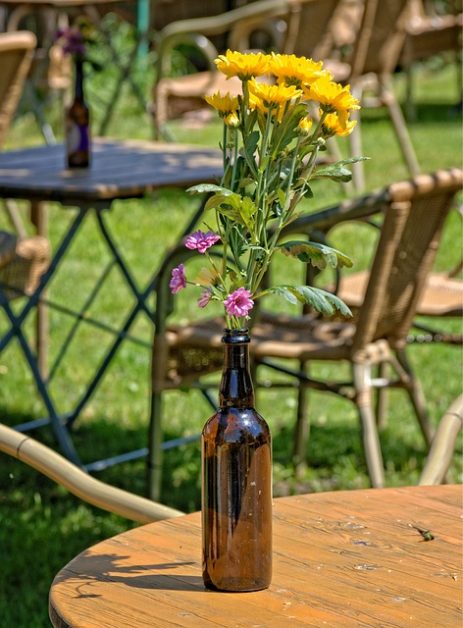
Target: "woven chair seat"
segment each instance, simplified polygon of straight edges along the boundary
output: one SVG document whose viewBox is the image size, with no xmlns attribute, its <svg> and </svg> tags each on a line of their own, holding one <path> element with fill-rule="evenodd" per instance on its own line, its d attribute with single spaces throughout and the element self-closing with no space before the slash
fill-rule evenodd
<svg viewBox="0 0 463 628">
<path fill-rule="evenodd" d="M 46 238 L 39 236 L 35 236 L 18 240 L 5 232 L 0 232 L 0 283 L 5 294 L 9 300 L 22 296 L 32 294 L 36 288 L 41 277 L 48 267 L 51 256 L 50 244 Z M 8 252 L 2 253 L 2 242 L 10 242 Z M 15 245 L 11 249 L 11 238 Z"/>
<path fill-rule="evenodd" d="M 423 294 L 419 302 L 416 313 L 423 316 L 443 316 L 454 317 L 463 315 L 463 282 L 444 273 L 433 273 L 428 277 Z M 356 309 L 361 307 L 370 274 L 366 271 L 362 271 L 343 278 L 338 291 L 338 296 L 351 307 Z"/>
<path fill-rule="evenodd" d="M 257 359 L 270 357 L 303 360 L 309 357 L 323 359 L 347 359 L 349 355 L 350 345 L 355 329 L 353 324 L 341 322 L 315 322 L 312 316 L 294 318 L 263 313 L 260 321 L 253 326 L 251 333 L 252 340 L 250 348 L 251 355 Z M 222 340 L 225 323 L 222 318 L 217 317 L 186 326 L 169 326 L 166 336 L 169 347 L 168 378 L 174 380 L 190 375 L 192 368 L 196 374 L 212 372 L 221 368 L 223 364 L 223 349 Z"/>
</svg>

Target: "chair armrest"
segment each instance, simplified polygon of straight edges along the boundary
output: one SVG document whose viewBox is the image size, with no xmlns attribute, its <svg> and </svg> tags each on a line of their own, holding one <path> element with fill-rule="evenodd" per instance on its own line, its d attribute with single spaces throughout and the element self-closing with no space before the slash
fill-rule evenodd
<svg viewBox="0 0 463 628">
<path fill-rule="evenodd" d="M 366 221 L 372 216 L 381 213 L 385 207 L 388 199 L 387 190 L 381 190 L 380 192 L 369 194 L 357 199 L 348 200 L 341 203 L 301 217 L 296 219 L 283 230 L 282 236 L 286 236 L 293 233 L 305 233 L 309 234 L 316 231 L 326 233 L 335 226 L 343 222 L 359 220 Z"/>
</svg>

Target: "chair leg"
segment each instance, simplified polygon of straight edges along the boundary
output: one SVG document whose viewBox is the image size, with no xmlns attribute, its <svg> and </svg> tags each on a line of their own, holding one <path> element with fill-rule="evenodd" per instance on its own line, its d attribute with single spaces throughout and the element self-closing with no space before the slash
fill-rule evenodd
<svg viewBox="0 0 463 628">
<path fill-rule="evenodd" d="M 48 374 L 48 351 L 49 329 L 49 322 L 48 309 L 42 299 L 46 297 L 46 292 L 42 291 L 42 298 L 37 305 L 36 312 L 36 349 L 39 369 L 43 378 L 47 380 Z M 46 238 L 48 237 L 48 219 L 47 208 L 44 203 L 33 201 L 30 204 L 30 209 L 31 221 L 35 228 L 37 234 Z"/>
<path fill-rule="evenodd" d="M 396 133 L 403 156 L 408 169 L 411 176 L 419 175 L 420 169 L 418 162 L 408 131 L 404 117 L 400 106 L 395 96 L 391 82 L 389 78 L 383 77 L 381 83 L 381 97 L 387 108 Z"/>
<path fill-rule="evenodd" d="M 387 425 L 388 405 L 388 392 L 387 388 L 382 386 L 378 388 L 377 392 L 376 407 L 376 415 L 377 425 L 379 430 L 383 429 Z M 378 377 L 381 379 L 386 379 L 387 375 L 387 370 L 388 366 L 386 362 L 381 362 L 378 367 Z"/>
<path fill-rule="evenodd" d="M 163 403 L 162 392 L 153 391 L 151 397 L 151 404 L 150 421 L 148 439 L 147 481 L 147 489 L 148 497 L 155 501 L 159 501 L 161 496 L 162 468 L 162 415 Z"/>
<path fill-rule="evenodd" d="M 399 363 L 406 373 L 408 380 L 406 383 L 406 389 L 410 399 L 420 426 L 423 436 L 427 445 L 430 446 L 434 435 L 434 429 L 430 421 L 425 399 L 420 382 L 416 376 L 408 360 L 405 350 L 401 349 L 396 351 L 396 355 Z"/>
<path fill-rule="evenodd" d="M 374 488 L 381 488 L 384 484 L 384 470 L 380 443 L 372 404 L 371 371 L 371 365 L 354 363 L 353 366 L 353 377 L 356 395 L 355 400 L 359 413 L 362 430 L 362 437 L 365 456 L 371 483 Z"/>
<path fill-rule="evenodd" d="M 295 422 L 293 449 L 293 462 L 296 477 L 299 477 L 303 471 L 306 461 L 306 449 L 310 434 L 310 422 L 308 414 L 308 388 L 301 382 L 298 389 L 296 423 Z M 300 363 L 300 370 L 308 373 L 308 368 L 307 363 Z"/>
</svg>

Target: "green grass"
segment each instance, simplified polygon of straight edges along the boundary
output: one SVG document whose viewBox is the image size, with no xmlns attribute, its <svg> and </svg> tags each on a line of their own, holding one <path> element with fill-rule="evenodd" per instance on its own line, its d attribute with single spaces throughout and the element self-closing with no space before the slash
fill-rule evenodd
<svg viewBox="0 0 463 628">
<path fill-rule="evenodd" d="M 90 507 L 19 462 L 0 455 L 0 624 L 6 628 L 31 628 L 47 626 L 47 594 L 54 574 L 73 556 L 99 540 L 127 529 L 132 523 Z M 258 394 L 258 407 L 271 426 L 274 439 L 274 494 L 368 487 L 368 479 L 360 445 L 358 420 L 353 406 L 347 402 L 313 392 L 310 397 L 311 436 L 307 451 L 308 469 L 296 482 L 290 464 L 296 394 L 267 391 Z M 75 442 L 85 461 L 145 445 L 148 410 L 150 352 L 127 341 L 121 348 L 97 392 L 76 425 Z M 175 191 L 166 191 L 144 200 L 115 203 L 109 223 L 140 283 L 146 281 L 161 258 L 165 244 L 173 241 L 179 226 L 192 207 L 192 200 Z M 409 128 L 423 171 L 461 164 L 461 117 L 454 106 L 457 101 L 455 67 L 423 67 L 418 75 L 417 88 L 418 118 Z M 420 433 L 404 395 L 396 391 L 390 395 L 390 418 L 381 436 L 389 485 L 416 484 L 425 454 Z M 432 419 L 436 422 L 461 389 L 462 360 L 459 348 L 440 346 L 414 346 L 409 353 L 422 381 Z M 107 258 L 93 223 L 89 220 L 52 285 L 51 296 L 56 301 L 78 308 Z M 63 410 L 77 398 L 111 338 L 105 333 L 84 326 L 72 343 L 68 358 L 57 371 L 51 390 L 59 408 Z M 0 357 L 0 416 L 8 425 L 45 414 L 17 345 L 12 345 Z M 372 158 L 365 167 L 368 189 L 407 176 L 390 124 L 383 110 L 368 110 L 363 115 L 364 154 Z M 199 450 L 196 444 L 169 452 L 165 457 L 164 492 L 167 504 L 189 511 L 199 507 Z M 196 393 L 169 392 L 165 437 L 197 433 L 211 410 Z M 122 97 L 109 131 L 110 136 L 150 138 L 149 120 L 127 91 Z M 90 313 L 116 326 L 130 309 L 129 295 L 115 270 Z M 140 494 L 144 491 L 144 463 L 140 461 L 111 468 L 99 475 L 101 479 Z M 346 229 L 337 233 L 336 244 L 355 260 L 357 269 L 367 265 L 372 246 L 369 235 Z M 438 268 L 447 269 L 461 254 L 461 220 L 454 212 L 449 219 L 437 261 Z M 9 137 L 8 148 L 41 143 L 31 115 L 25 112 L 18 120 Z M 220 132 L 219 124 L 213 123 L 205 129 L 191 130 L 175 125 L 177 140 L 216 145 Z M 51 361 L 73 321 L 53 311 L 51 315 Z M 50 207 L 50 236 L 55 247 L 73 212 Z M 333 184 L 316 187 L 314 208 L 340 199 L 340 189 Z M 149 343 L 151 335 L 148 323 L 141 317 L 132 332 Z M 453 481 L 462 481 L 461 443 L 450 474 Z M 93 92 L 104 93 L 111 69 L 93 79 Z M 332 365 L 314 365 L 313 372 L 321 377 L 333 373 Z M 180 295 L 180 316 L 193 311 L 186 295 Z M 50 445 L 54 443 L 47 429 L 34 435 Z M 56 103 L 49 113 L 57 126 L 61 113 Z M 282 274 L 292 271 L 284 265 L 275 271 Z M 403 80 L 397 77 L 397 90 L 403 92 Z M 449 321 L 448 328 L 458 330 L 460 324 Z M 96 119 L 101 109 L 95 105 Z"/>
</svg>

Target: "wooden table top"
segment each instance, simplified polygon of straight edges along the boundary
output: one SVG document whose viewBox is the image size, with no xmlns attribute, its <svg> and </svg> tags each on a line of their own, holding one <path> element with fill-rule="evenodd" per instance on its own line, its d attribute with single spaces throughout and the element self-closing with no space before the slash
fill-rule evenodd
<svg viewBox="0 0 463 628">
<path fill-rule="evenodd" d="M 217 181 L 222 173 L 222 158 L 219 150 L 205 147 L 170 143 L 95 139 L 92 148 L 92 164 L 90 168 L 70 170 L 64 167 L 65 161 L 64 145 L 45 146 L 0 152 L 0 197 L 40 200 L 55 200 L 67 204 L 89 201 L 139 197 L 158 189 L 168 187 L 186 187 L 201 182 Z"/>
<path fill-rule="evenodd" d="M 216 626 L 264 627 L 269 626 L 398 626 L 461 627 L 462 623 L 462 509 L 462 486 L 437 486 L 363 490 L 312 494 L 276 499 L 274 503 L 274 573 L 271 588 L 253 593 L 218 593 L 204 589 L 201 576 L 201 534 L 199 513 L 138 527 L 100 543 L 80 554 L 57 574 L 50 591 L 50 616 L 55 627 L 103 628 L 147 628 L 173 626 L 201 627 Z M 434 540 L 425 541 L 417 528 L 431 531 Z"/>
</svg>

